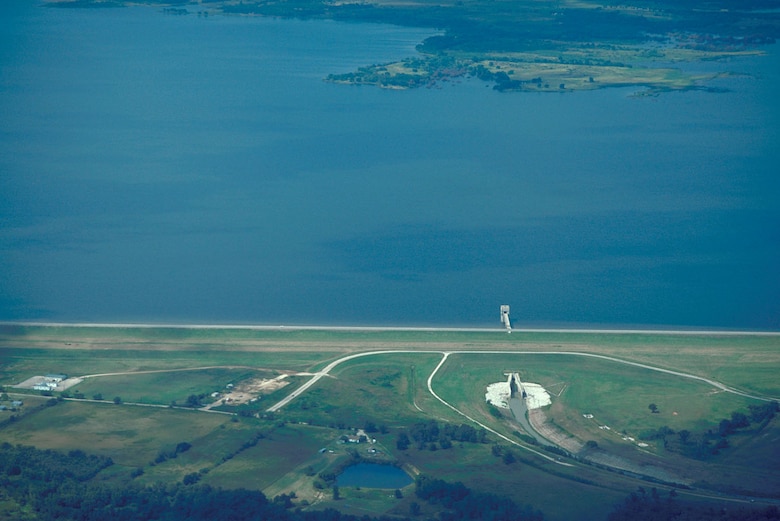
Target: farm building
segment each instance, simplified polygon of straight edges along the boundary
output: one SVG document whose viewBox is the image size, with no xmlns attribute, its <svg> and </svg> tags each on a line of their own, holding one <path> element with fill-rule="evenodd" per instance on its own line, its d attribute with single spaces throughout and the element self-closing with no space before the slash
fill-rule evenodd
<svg viewBox="0 0 780 521">
<path fill-rule="evenodd" d="M 61 382 L 67 379 L 67 375 L 63 374 L 56 373 L 47 374 L 42 377 L 36 377 L 40 379 L 33 387 L 34 390 L 45 391 L 51 391 L 56 389 Z"/>
</svg>

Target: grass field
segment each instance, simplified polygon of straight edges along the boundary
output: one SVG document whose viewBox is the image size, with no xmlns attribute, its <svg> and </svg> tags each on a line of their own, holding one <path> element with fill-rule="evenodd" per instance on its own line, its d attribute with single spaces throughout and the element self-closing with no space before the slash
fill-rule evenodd
<svg viewBox="0 0 780 521">
<path fill-rule="evenodd" d="M 108 373 L 126 374 L 88 378 L 73 388 L 87 396 L 101 392 L 105 403 L 66 401 L 35 409 L 49 399 L 27 395 L 17 421 L 1 423 L 0 440 L 67 451 L 77 449 L 114 458 L 116 465 L 100 474 L 105 481 L 120 483 L 130 480 L 132 471 L 139 482 L 178 481 L 193 473 L 210 486 L 257 488 L 272 496 L 293 491 L 317 508 L 332 506 L 353 514 L 408 513 L 411 491 L 399 500 L 385 492 L 344 488 L 340 501 L 332 501 L 329 490 L 316 489 L 318 473 L 344 465 L 352 459 L 339 437 L 372 423 L 385 431 L 375 433 L 382 455 L 408 468 L 485 491 L 504 494 L 544 511 L 548 520 L 604 519 L 614 505 L 644 481 L 588 465 L 560 466 L 515 446 L 517 461 L 509 466 L 491 454 L 492 443 L 509 444 L 494 437 L 489 444 L 458 443 L 446 450 L 395 449 L 397 433 L 414 423 L 431 420 L 470 423 L 430 394 L 426 382 L 446 351 L 451 353 L 432 381 L 434 391 L 462 412 L 513 439 L 514 424 L 491 415 L 483 400 L 486 385 L 507 379 L 503 372 L 518 371 L 523 380 L 542 384 L 553 396 L 553 404 L 544 411 L 557 428 L 584 441 L 597 441 L 600 451 L 644 465 L 662 465 L 702 490 L 716 489 L 726 493 L 774 496 L 780 485 L 774 471 L 780 459 L 775 447 L 780 435 L 776 419 L 763 429 L 730 435 L 729 448 L 705 460 L 690 459 L 652 439 L 642 450 L 615 433 L 637 436 L 664 427 L 690 430 L 694 435 L 717 427 L 719 421 L 760 401 L 725 393 L 704 382 L 603 359 L 571 355 L 563 352 L 593 353 L 711 378 L 745 391 L 769 397 L 780 395 L 780 384 L 774 376 L 780 368 L 780 337 L 764 336 L 512 332 L 350 331 L 135 328 L 6 327 L 0 327 L 0 383 L 16 397 L 11 385 L 38 373 L 63 372 L 73 376 Z M 314 386 L 268 418 L 241 417 L 164 407 L 191 394 L 207 394 L 233 383 L 287 373 L 291 384 L 260 400 L 249 412 L 261 412 L 309 379 L 294 373 L 321 370 L 329 363 L 351 353 L 394 349 L 412 352 L 375 354 L 345 361 Z M 115 395 L 127 402 L 159 404 L 162 408 L 112 404 Z M 191 444 L 190 450 L 171 456 L 180 442 Z M 560 493 L 579 500 L 559 502 Z M 658 413 L 649 412 L 649 403 L 657 404 Z M 674 436 L 669 438 L 672 448 L 679 443 Z M 591 505 L 585 513 L 576 504 Z M 3 410 L 0 420 L 12 414 Z"/>
<path fill-rule="evenodd" d="M 215 368 L 211 369 L 184 371 L 171 371 L 136 374 L 131 373 L 91 378 L 85 380 L 73 388 L 73 392 L 79 391 L 89 398 L 98 392 L 108 399 L 119 396 L 125 401 L 154 404 L 169 404 L 173 402 L 184 404 L 188 396 L 224 391 L 228 384 L 252 378 L 272 378 L 276 375 L 269 371 L 255 371 L 248 369 L 229 369 Z"/>
<path fill-rule="evenodd" d="M 117 464 L 130 467 L 144 466 L 154 459 L 160 450 L 174 447 L 177 443 L 206 435 L 226 422 L 227 418 L 221 415 L 204 414 L 191 411 L 138 407 L 117 406 L 112 403 L 98 404 L 93 403 L 63 402 L 56 406 L 43 409 L 3 428 L 0 438 L 7 442 L 66 451 L 80 449 L 99 455 L 112 457 Z"/>
<path fill-rule="evenodd" d="M 416 354 L 386 354 L 360 358 L 338 366 L 332 378 L 326 378 L 304 396 L 290 403 L 283 412 L 284 416 L 311 423 L 340 425 L 362 427 L 368 422 L 396 427 L 424 420 L 427 416 L 414 406 L 424 404 L 430 399 L 424 383 L 440 358 L 440 354 Z"/>
<path fill-rule="evenodd" d="M 722 418 L 741 407 L 746 408 L 747 404 L 760 402 L 725 393 L 703 382 L 606 360 L 562 354 L 453 354 L 434 380 L 434 387 L 446 400 L 462 405 L 462 409 L 484 417 L 484 407 L 474 401 L 474 396 L 484 396 L 484 389 L 488 384 L 506 380 L 505 371 L 518 371 L 524 380 L 541 384 L 565 403 L 579 414 L 592 413 L 604 423 L 619 425 L 620 429 L 633 430 L 656 427 L 658 422 L 666 422 L 676 428 L 695 428 L 708 418 Z M 650 414 L 647 406 L 655 402 L 659 407 L 660 414 Z"/>
<path fill-rule="evenodd" d="M 479 491 L 504 495 L 511 497 L 520 504 L 529 504 L 544 511 L 546 519 L 560 520 L 575 519 L 605 519 L 614 504 L 636 489 L 636 484 L 622 482 L 615 476 L 598 476 L 593 469 L 583 468 L 576 472 L 568 472 L 564 469 L 556 469 L 554 465 L 529 459 L 520 451 L 516 451 L 518 461 L 508 466 L 491 454 L 491 445 L 456 444 L 451 450 L 434 452 L 411 449 L 398 457 L 403 461 L 412 463 L 424 473 L 435 476 L 446 476 L 447 481 L 460 481 Z M 585 482 L 597 478 L 602 484 Z M 581 505 L 588 505 L 588 511 L 582 511 Z M 562 494 L 571 500 L 561 501 Z"/>
</svg>

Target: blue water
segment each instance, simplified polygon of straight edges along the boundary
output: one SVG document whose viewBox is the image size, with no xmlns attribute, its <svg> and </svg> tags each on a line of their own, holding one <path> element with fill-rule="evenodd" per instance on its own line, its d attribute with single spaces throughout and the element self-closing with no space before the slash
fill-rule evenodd
<svg viewBox="0 0 780 521">
<path fill-rule="evenodd" d="M 369 488 L 400 489 L 412 483 L 412 479 L 406 472 L 396 466 L 367 463 L 359 463 L 359 464 L 348 467 L 337 477 L 337 484 L 340 486 L 345 486 Z"/>
<path fill-rule="evenodd" d="M 717 82 L 726 93 L 689 92 L 634 99 L 626 89 L 566 94 L 499 94 L 474 79 L 438 89 L 395 91 L 324 83 L 325 75 L 413 55 L 415 45 L 434 31 L 377 25 L 212 16 L 168 16 L 152 8 L 80 9 L 45 8 L 25 0 L 9 0 L 0 7 L 0 320 L 121 321 L 292 324 L 497 325 L 499 304 L 510 303 L 516 325 L 621 325 L 780 329 L 780 139 L 778 46 L 768 56 L 705 65 L 746 74 Z"/>
</svg>

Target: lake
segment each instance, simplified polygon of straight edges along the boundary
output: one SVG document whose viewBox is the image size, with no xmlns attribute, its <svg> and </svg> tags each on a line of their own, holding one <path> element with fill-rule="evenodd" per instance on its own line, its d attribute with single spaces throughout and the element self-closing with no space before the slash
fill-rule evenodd
<svg viewBox="0 0 780 521">
<path fill-rule="evenodd" d="M 398 489 L 405 487 L 413 482 L 412 478 L 403 470 L 394 466 L 369 463 L 359 463 L 359 464 L 348 467 L 337 477 L 337 485 L 347 487 Z"/>
<path fill-rule="evenodd" d="M 46 8 L 24 0 L 10 0 L 0 6 L 0 314 L 0 320 L 111 322 L 499 326 L 499 304 L 511 304 L 515 326 L 697 327 L 777 330 L 780 326 L 780 171 L 778 46 L 769 47 L 770 56 L 696 65 L 708 69 L 743 73 L 713 83 L 727 92 L 666 93 L 656 97 L 632 97 L 633 88 L 562 94 L 498 93 L 475 79 L 433 89 L 398 91 L 324 83 L 325 75 L 414 55 L 414 46 L 435 31 L 381 25 L 216 16 L 169 16 L 153 8 L 77 9 Z"/>
</svg>

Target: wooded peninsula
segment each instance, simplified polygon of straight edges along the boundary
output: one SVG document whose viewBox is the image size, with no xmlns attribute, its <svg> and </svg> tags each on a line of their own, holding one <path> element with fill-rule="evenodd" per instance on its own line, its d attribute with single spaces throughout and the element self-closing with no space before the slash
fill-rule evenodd
<svg viewBox="0 0 780 521">
<path fill-rule="evenodd" d="M 328 75 L 329 82 L 397 88 L 429 87 L 471 76 L 491 83 L 498 91 L 571 91 L 626 86 L 643 87 L 645 93 L 712 88 L 708 81 L 728 73 L 685 72 L 684 64 L 708 60 L 721 60 L 762 53 L 761 47 L 775 42 L 780 32 L 780 11 L 775 0 L 746 0 L 737 6 L 729 0 L 253 0 L 147 0 L 128 2 L 121 0 L 50 0 L 48 5 L 63 7 L 110 7 L 141 3 L 162 7 L 166 14 L 207 16 L 212 13 L 379 23 L 432 28 L 441 31 L 418 44 L 419 54 L 397 62 L 366 65 L 351 73 Z"/>
</svg>

